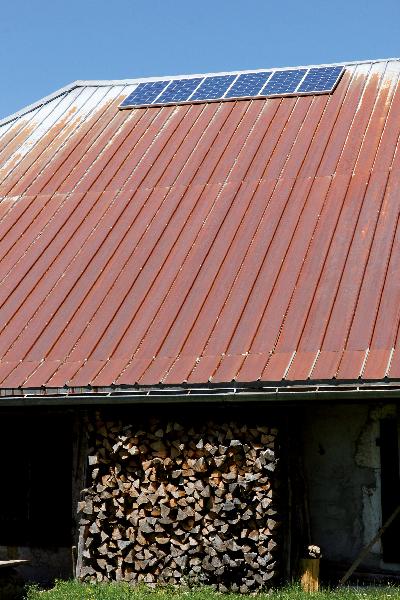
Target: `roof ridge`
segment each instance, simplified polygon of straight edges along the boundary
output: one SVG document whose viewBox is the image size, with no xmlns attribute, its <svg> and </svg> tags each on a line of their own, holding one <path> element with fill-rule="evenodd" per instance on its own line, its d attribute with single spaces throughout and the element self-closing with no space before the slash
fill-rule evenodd
<svg viewBox="0 0 400 600">
<path fill-rule="evenodd" d="M 248 73 L 255 73 L 267 70 L 286 70 L 318 67 L 341 66 L 348 66 L 366 64 L 372 64 L 381 62 L 400 61 L 400 57 L 392 57 L 388 58 L 384 58 L 353 61 L 344 61 L 333 63 L 327 63 L 304 65 L 280 67 L 266 67 L 258 69 L 251 69 L 224 71 L 216 71 L 205 73 L 175 74 L 156 76 L 132 78 L 113 80 L 76 80 L 48 95 L 10 115 L 0 120 L 0 127 L 18 119 L 38 108 L 65 94 L 69 93 L 73 90 L 79 87 L 95 86 L 93 87 L 109 86 L 134 85 L 143 82 L 159 81 L 180 78 L 187 78 L 189 79 L 200 76 L 204 77 L 212 75 L 218 75 Z"/>
</svg>

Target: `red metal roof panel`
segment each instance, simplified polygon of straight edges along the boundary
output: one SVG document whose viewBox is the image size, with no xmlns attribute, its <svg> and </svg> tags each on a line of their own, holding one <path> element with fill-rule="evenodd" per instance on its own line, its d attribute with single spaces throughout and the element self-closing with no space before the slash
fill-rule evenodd
<svg viewBox="0 0 400 600">
<path fill-rule="evenodd" d="M 367 380 L 370 379 L 375 380 L 383 379 L 386 375 L 389 369 L 391 356 L 392 356 L 392 351 L 385 349 L 377 349 L 373 350 L 370 350 L 368 354 L 366 365 L 364 369 L 362 377 Z"/>
<path fill-rule="evenodd" d="M 234 381 L 244 361 L 245 357 L 242 355 L 225 355 L 222 359 L 215 372 L 212 377 L 212 383 L 226 382 L 230 382 Z"/>
<path fill-rule="evenodd" d="M 79 86 L 0 127 L 0 379 L 4 388 L 142 386 L 274 382 L 370 380 L 400 377 L 398 355 L 400 319 L 400 198 L 397 192 L 400 182 L 400 60 L 348 65 L 335 91 L 331 95 L 245 100 L 118 111 L 118 104 L 133 85 Z"/>
<path fill-rule="evenodd" d="M 256 382 L 260 379 L 269 358 L 269 354 L 248 354 L 245 359 L 235 379 L 243 383 L 252 382 Z"/>
</svg>

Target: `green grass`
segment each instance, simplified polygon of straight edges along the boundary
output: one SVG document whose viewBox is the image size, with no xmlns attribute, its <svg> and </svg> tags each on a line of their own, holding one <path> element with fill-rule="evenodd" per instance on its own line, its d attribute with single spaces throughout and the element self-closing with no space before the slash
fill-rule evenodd
<svg viewBox="0 0 400 600">
<path fill-rule="evenodd" d="M 34 587 L 29 589 L 26 596 L 26 600 L 171 600 L 223 600 L 243 600 L 245 596 L 238 594 L 222 594 L 205 587 L 190 589 L 161 588 L 153 590 L 143 587 L 133 587 L 123 583 L 109 584 L 82 584 L 75 582 L 63 582 L 59 581 L 53 589 L 46 591 L 42 591 Z M 333 590 L 326 590 L 310 595 L 304 593 L 296 587 L 291 587 L 257 594 L 257 600 L 311 600 L 362 600 L 382 600 L 387 599 L 400 600 L 400 588 L 394 587 L 368 588 Z"/>
</svg>

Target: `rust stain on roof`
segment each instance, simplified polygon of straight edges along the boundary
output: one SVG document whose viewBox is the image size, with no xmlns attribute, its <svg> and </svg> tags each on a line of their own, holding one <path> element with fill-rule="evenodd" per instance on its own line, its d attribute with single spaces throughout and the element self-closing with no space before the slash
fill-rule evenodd
<svg viewBox="0 0 400 600">
<path fill-rule="evenodd" d="M 346 381 L 399 378 L 398 341 L 400 321 L 400 207 L 399 182 L 400 92 L 398 60 L 348 66 L 333 95 L 247 100 L 117 111 L 124 94 L 122 85 L 83 88 L 57 98 L 0 129 L 0 388 L 137 386 L 221 383 Z"/>
</svg>

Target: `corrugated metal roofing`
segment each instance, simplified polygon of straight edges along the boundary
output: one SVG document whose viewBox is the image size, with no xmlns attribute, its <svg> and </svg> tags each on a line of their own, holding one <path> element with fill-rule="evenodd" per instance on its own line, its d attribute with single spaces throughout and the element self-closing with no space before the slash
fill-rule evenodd
<svg viewBox="0 0 400 600">
<path fill-rule="evenodd" d="M 125 82 L 76 85 L 0 127 L 0 387 L 4 389 L 38 387 L 183 384 L 263 382 L 400 378 L 400 226 L 400 151 L 400 61 L 392 60 L 349 65 L 333 95 L 264 99 L 118 111 L 119 102 L 134 88 Z"/>
</svg>

